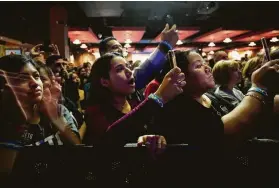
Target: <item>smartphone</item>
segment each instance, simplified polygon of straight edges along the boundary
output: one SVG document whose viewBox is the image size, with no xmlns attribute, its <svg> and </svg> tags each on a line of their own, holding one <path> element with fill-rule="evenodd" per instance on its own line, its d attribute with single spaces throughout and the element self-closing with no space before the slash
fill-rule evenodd
<svg viewBox="0 0 279 188">
<path fill-rule="evenodd" d="M 167 15 L 166 18 L 166 23 L 168 23 L 169 27 L 169 28 L 173 28 L 172 27 L 174 24 L 173 17 L 169 15 Z"/>
<path fill-rule="evenodd" d="M 261 42 L 265 53 L 266 60 L 269 61 L 271 60 L 268 46 L 265 38 L 263 38 L 265 37 L 261 38 Z"/>
<path fill-rule="evenodd" d="M 170 65 L 171 69 L 178 66 L 177 65 L 175 54 L 173 50 L 169 50 L 168 53 L 168 57 L 170 61 Z"/>
</svg>

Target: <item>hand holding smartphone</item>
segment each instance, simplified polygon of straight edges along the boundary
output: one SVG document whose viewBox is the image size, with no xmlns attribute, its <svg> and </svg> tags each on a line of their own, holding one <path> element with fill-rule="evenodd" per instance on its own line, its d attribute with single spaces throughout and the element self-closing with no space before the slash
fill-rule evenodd
<svg viewBox="0 0 279 188">
<path fill-rule="evenodd" d="M 170 66 L 172 70 L 173 68 L 178 66 L 177 65 L 175 54 L 173 50 L 169 50 L 168 53 L 168 57 L 170 61 Z"/>
<path fill-rule="evenodd" d="M 265 54 L 266 60 L 269 61 L 271 60 L 268 46 L 265 38 L 263 38 L 265 37 L 261 38 L 261 43 L 262 43 Z"/>
</svg>

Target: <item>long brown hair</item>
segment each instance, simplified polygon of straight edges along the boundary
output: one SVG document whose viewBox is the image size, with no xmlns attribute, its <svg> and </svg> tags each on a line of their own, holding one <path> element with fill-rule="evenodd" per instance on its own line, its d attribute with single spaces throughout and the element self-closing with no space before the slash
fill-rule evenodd
<svg viewBox="0 0 279 188">
<path fill-rule="evenodd" d="M 89 95 L 88 101 L 90 105 L 100 104 L 104 105 L 108 105 L 112 104 L 112 92 L 101 84 L 101 80 L 102 78 L 107 79 L 109 79 L 109 72 L 111 69 L 111 62 L 113 58 L 120 56 L 118 53 L 107 53 L 95 61 L 91 69 L 90 78 L 89 77 L 90 82 L 90 86 Z"/>
</svg>

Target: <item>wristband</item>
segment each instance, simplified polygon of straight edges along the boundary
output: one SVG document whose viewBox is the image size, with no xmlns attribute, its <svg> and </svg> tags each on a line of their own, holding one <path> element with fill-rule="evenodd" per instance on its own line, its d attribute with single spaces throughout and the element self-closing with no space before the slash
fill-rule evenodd
<svg viewBox="0 0 279 188">
<path fill-rule="evenodd" d="M 264 97 L 268 97 L 268 95 L 267 91 L 262 89 L 258 87 L 252 87 L 247 91 L 250 92 L 251 91 L 256 92 L 264 96 Z"/>
<path fill-rule="evenodd" d="M 252 93 L 248 93 L 244 96 L 249 96 L 258 100 L 259 101 L 264 105 L 266 104 L 264 100 L 258 96 Z"/>
<path fill-rule="evenodd" d="M 161 45 L 162 44 L 166 45 L 169 49 L 167 50 L 172 50 L 174 48 L 166 41 L 161 41 Z"/>
<path fill-rule="evenodd" d="M 161 98 L 154 94 L 150 94 L 148 97 L 148 98 L 153 100 L 161 107 L 165 106 L 164 105 L 163 100 Z"/>
</svg>

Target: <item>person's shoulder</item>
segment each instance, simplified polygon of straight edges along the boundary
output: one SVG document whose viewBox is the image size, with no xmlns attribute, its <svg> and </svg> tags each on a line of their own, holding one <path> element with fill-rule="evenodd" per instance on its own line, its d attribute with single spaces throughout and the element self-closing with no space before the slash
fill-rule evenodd
<svg viewBox="0 0 279 188">
<path fill-rule="evenodd" d="M 159 82 L 154 79 L 155 80 L 153 80 L 147 85 L 160 85 Z"/>
</svg>

